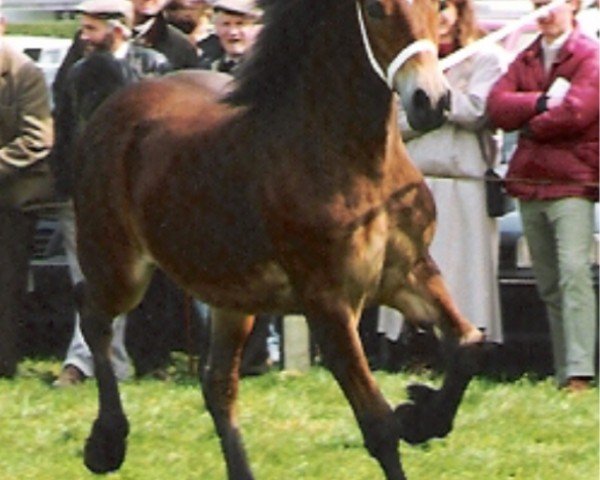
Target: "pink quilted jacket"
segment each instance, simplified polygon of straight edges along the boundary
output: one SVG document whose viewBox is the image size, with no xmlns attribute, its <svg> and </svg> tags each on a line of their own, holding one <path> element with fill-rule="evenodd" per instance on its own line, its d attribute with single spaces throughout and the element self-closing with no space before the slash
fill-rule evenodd
<svg viewBox="0 0 600 480">
<path fill-rule="evenodd" d="M 557 59 L 548 75 L 544 72 L 542 60 L 541 37 L 537 38 L 531 45 L 518 55 L 507 71 L 492 88 L 487 104 L 488 114 L 493 124 L 507 131 L 520 129 L 521 133 L 516 152 L 511 160 L 506 178 L 508 191 L 519 199 L 552 199 L 570 196 L 586 197 L 594 200 L 598 200 L 599 150 L 599 81 L 598 44 L 575 29 L 561 49 Z M 546 92 L 559 76 L 571 83 L 562 103 L 558 106 L 540 113 L 536 106 L 539 96 Z"/>
</svg>

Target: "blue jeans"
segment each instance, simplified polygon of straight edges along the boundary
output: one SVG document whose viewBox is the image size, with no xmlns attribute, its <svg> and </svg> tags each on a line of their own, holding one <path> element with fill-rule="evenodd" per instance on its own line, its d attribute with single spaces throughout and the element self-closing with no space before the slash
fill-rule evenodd
<svg viewBox="0 0 600 480">
<path fill-rule="evenodd" d="M 529 246 L 539 293 L 546 306 L 549 318 L 554 358 L 555 376 L 559 385 L 563 385 L 568 378 L 577 376 L 592 377 L 594 373 L 595 340 L 597 327 L 596 302 L 591 274 L 589 257 L 593 242 L 594 220 L 594 202 L 581 198 L 564 198 L 550 201 L 520 201 L 520 208 L 524 232 Z"/>
</svg>

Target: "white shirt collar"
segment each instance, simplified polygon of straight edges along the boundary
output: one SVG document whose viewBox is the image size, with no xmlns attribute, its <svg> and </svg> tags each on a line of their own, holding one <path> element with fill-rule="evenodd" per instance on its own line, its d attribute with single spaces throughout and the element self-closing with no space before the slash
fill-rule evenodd
<svg viewBox="0 0 600 480">
<path fill-rule="evenodd" d="M 135 26 L 133 29 L 135 38 L 136 37 L 143 37 L 151 28 L 156 20 L 156 17 L 151 17 L 143 23 Z"/>
<path fill-rule="evenodd" d="M 544 38 L 542 38 L 542 46 L 545 52 L 550 50 L 557 51 L 564 45 L 569 37 L 573 30 L 572 29 L 565 32 L 560 36 L 555 39 L 551 42 L 549 42 Z"/>
<path fill-rule="evenodd" d="M 125 41 L 117 50 L 113 52 L 113 54 L 115 58 L 120 60 L 125 59 L 129 50 L 129 42 Z"/>
</svg>

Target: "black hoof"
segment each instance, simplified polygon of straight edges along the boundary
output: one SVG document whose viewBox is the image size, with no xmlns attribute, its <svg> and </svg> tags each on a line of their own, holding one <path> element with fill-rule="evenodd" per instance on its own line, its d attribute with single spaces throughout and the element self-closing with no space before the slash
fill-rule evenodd
<svg viewBox="0 0 600 480">
<path fill-rule="evenodd" d="M 419 384 L 414 384 L 407 387 L 408 394 L 411 401 L 402 404 L 397 407 L 394 413 L 399 422 L 400 428 L 400 438 L 412 445 L 421 444 L 433 438 L 442 438 L 448 435 L 452 428 L 452 420 L 444 411 L 440 411 L 440 392 L 428 386 Z"/>
<path fill-rule="evenodd" d="M 84 461 L 87 468 L 92 472 L 97 474 L 110 472 L 118 470 L 124 461 L 126 450 L 126 444 L 125 440 L 128 434 L 128 423 L 124 416 L 114 416 L 106 418 L 100 418 L 95 421 L 91 433 L 86 442 L 84 453 Z"/>
</svg>

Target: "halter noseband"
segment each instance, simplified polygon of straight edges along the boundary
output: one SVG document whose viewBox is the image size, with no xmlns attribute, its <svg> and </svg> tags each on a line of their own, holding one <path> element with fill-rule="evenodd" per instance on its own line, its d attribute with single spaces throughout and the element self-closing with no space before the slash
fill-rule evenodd
<svg viewBox="0 0 600 480">
<path fill-rule="evenodd" d="M 410 44 L 399 52 L 389 65 L 385 73 L 374 55 L 367 33 L 361 6 L 357 0 L 356 2 L 357 14 L 363 43 L 369 60 L 374 70 L 383 81 L 387 84 L 390 89 L 393 89 L 393 80 L 396 74 L 411 57 L 418 53 L 428 51 L 437 54 L 437 47 L 429 40 L 424 39 L 418 40 Z"/>
</svg>

